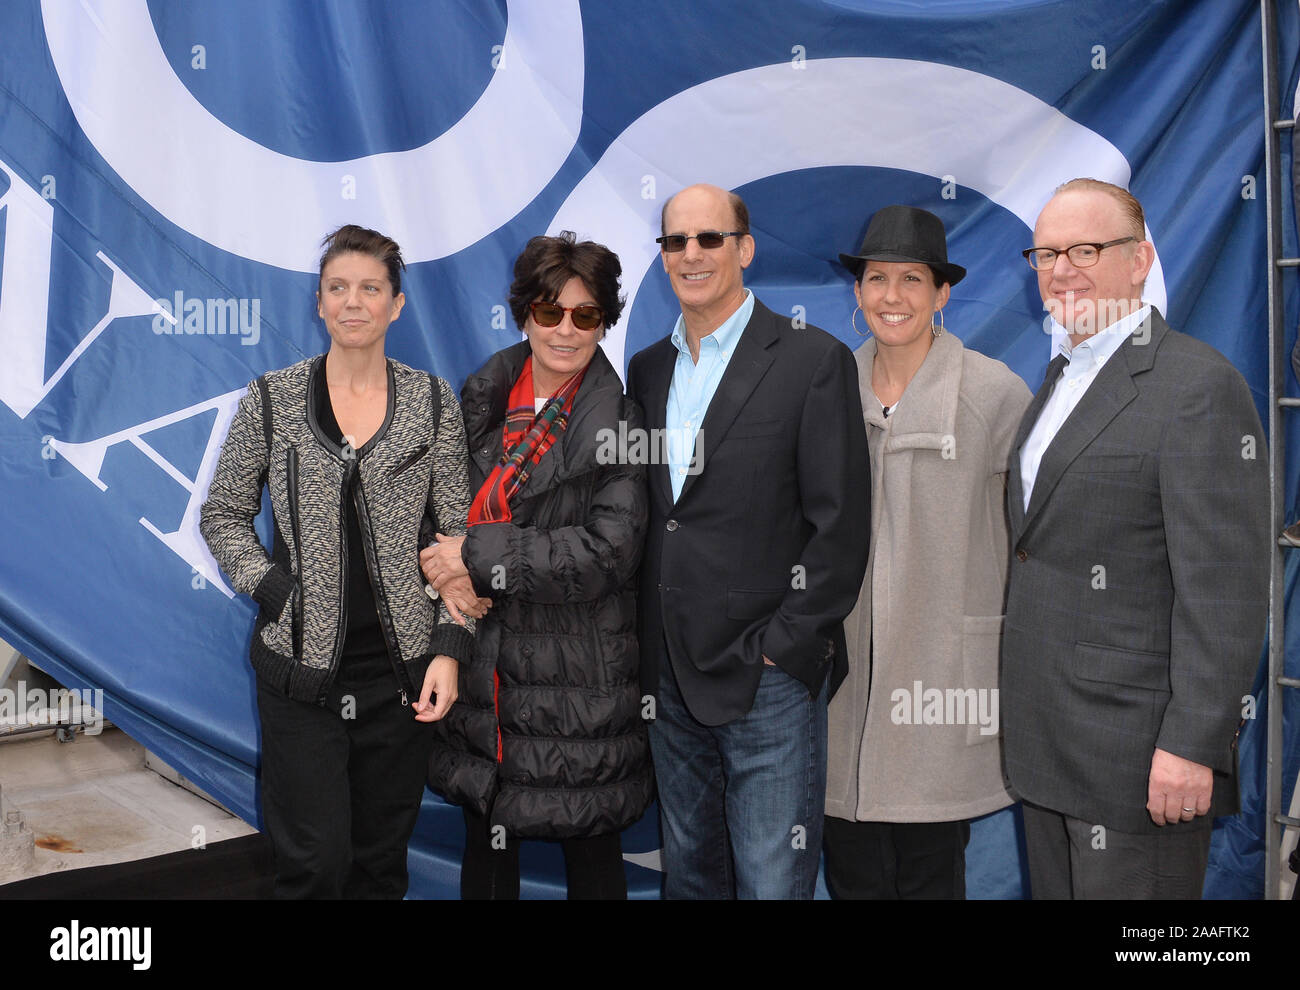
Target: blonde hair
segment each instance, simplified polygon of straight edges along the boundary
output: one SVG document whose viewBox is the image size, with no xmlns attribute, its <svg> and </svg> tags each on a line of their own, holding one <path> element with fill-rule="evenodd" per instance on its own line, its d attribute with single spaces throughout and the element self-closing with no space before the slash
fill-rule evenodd
<svg viewBox="0 0 1300 990">
<path fill-rule="evenodd" d="M 1105 181 L 1085 177 L 1072 179 L 1055 188 L 1054 195 L 1075 191 L 1090 191 L 1103 193 L 1109 196 L 1118 203 L 1124 216 L 1130 227 L 1130 232 L 1139 242 L 1146 239 L 1144 211 L 1140 203 L 1127 189 Z"/>
</svg>

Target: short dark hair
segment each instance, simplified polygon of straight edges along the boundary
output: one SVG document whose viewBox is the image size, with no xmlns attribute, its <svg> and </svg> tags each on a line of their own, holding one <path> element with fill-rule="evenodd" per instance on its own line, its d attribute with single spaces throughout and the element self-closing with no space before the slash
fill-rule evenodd
<svg viewBox="0 0 1300 990">
<path fill-rule="evenodd" d="M 514 264 L 513 281 L 509 290 L 509 304 L 517 325 L 522 331 L 528 319 L 530 302 L 539 301 L 555 302 L 570 279 L 578 277 L 592 294 L 603 315 L 606 330 L 618 321 L 626 300 L 620 293 L 621 264 L 616 254 L 604 245 L 590 241 L 577 241 L 575 232 L 563 231 L 557 236 L 538 235 L 530 239 Z"/>
<path fill-rule="evenodd" d="M 394 297 L 401 293 L 401 271 L 405 269 L 399 246 L 390 238 L 374 230 L 348 223 L 327 235 L 322 241 L 324 251 L 320 260 L 318 280 L 322 278 L 324 269 L 329 261 L 342 254 L 356 253 L 371 256 L 385 265 Z"/>
<path fill-rule="evenodd" d="M 742 234 L 750 234 L 750 220 L 748 208 L 742 197 L 733 191 L 728 191 L 728 199 L 733 211 L 734 219 L 733 229 Z M 661 236 L 667 234 L 666 225 L 666 209 L 676 194 L 666 200 L 661 209 Z"/>
</svg>

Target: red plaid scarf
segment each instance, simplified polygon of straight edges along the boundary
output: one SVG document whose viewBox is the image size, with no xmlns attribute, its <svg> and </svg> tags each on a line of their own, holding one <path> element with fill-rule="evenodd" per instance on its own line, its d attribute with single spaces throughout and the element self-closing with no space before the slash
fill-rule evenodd
<svg viewBox="0 0 1300 990">
<path fill-rule="evenodd" d="M 525 485 L 532 470 L 567 426 L 574 398 L 585 374 L 585 368 L 570 377 L 548 401 L 539 414 L 536 410 L 530 354 L 510 392 L 503 430 L 503 452 L 501 461 L 479 490 L 468 513 L 468 525 L 511 521 L 510 502 Z"/>
</svg>

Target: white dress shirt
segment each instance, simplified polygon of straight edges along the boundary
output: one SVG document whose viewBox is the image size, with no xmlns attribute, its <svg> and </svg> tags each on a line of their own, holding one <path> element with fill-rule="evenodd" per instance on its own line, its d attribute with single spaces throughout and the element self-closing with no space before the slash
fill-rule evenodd
<svg viewBox="0 0 1300 990">
<path fill-rule="evenodd" d="M 1064 423 L 1093 382 L 1104 365 L 1123 343 L 1150 315 L 1151 305 L 1144 306 L 1084 340 L 1076 347 L 1071 348 L 1068 335 L 1060 335 L 1057 354 L 1066 354 L 1068 363 L 1053 388 L 1020 452 L 1020 467 L 1023 486 L 1023 508 L 1027 512 L 1038 470 L 1045 452 Z"/>
</svg>

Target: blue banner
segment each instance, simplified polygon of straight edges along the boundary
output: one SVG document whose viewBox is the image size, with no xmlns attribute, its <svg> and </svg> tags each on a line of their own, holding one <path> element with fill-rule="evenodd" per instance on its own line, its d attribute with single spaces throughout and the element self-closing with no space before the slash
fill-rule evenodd
<svg viewBox="0 0 1300 990">
<path fill-rule="evenodd" d="M 945 220 L 951 258 L 970 269 L 945 311 L 948 329 L 1037 385 L 1050 353 L 1035 283 L 1021 256 L 1037 213 L 1058 183 L 1083 174 L 1129 186 L 1142 202 L 1159 259 L 1146 291 L 1175 327 L 1213 344 L 1244 374 L 1267 423 L 1266 257 L 1259 7 L 1255 0 L 908 2 L 605 0 L 265 4 L 255 0 L 12 0 L 0 10 L 0 516 L 0 634 L 72 687 L 103 688 L 108 717 L 249 821 L 258 822 L 256 710 L 247 653 L 256 606 L 230 590 L 197 532 L 198 511 L 235 404 L 250 378 L 327 349 L 314 298 L 320 237 L 347 221 L 393 235 L 407 257 L 406 308 L 388 336 L 389 355 L 460 384 L 488 355 L 518 339 L 504 302 L 512 261 L 532 234 L 570 229 L 619 253 L 630 306 L 603 345 L 616 367 L 668 331 L 677 311 L 653 243 L 664 198 L 695 180 L 733 187 L 749 202 L 758 251 L 747 282 L 772 309 L 799 315 L 855 346 L 850 278 L 832 259 L 858 246 L 869 215 L 889 202 L 924 206 Z M 1207 891 L 1214 897 L 1263 895 L 1263 716 L 1242 731 L 1245 814 L 1217 830 Z M 412 849 L 412 896 L 455 896 L 462 828 L 459 813 L 429 794 Z M 972 897 L 1021 897 L 1024 877 L 1013 812 L 978 821 L 969 853 Z M 624 836 L 633 896 L 658 896 L 654 811 Z M 564 883 L 558 850 L 534 843 L 524 854 L 524 896 L 553 895 Z M 1280 4 L 1283 115 L 1293 113 L 1300 34 L 1295 5 Z M 1284 807 L 1300 758 L 1292 724 Z M 1290 444 L 1288 505 L 1295 507 L 1297 446 Z M 1289 193 L 1285 232 L 1289 254 L 1298 250 Z M 1291 349 L 1297 308 L 1292 284 L 1286 297 Z"/>
</svg>

